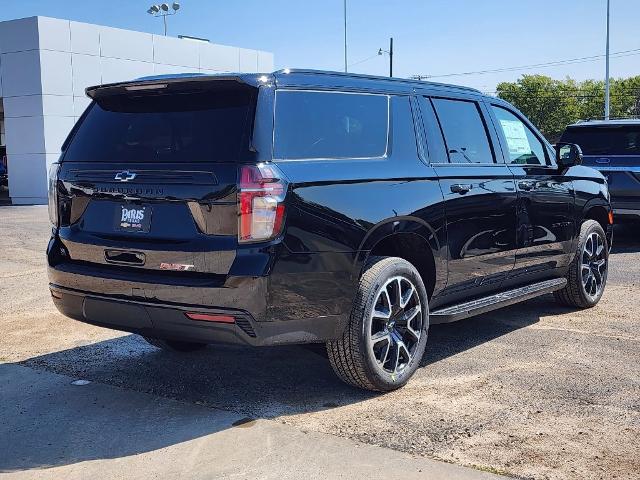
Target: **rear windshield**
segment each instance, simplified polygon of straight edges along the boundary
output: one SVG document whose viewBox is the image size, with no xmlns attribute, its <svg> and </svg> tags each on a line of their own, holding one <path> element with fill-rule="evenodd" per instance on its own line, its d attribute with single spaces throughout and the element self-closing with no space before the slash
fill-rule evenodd
<svg viewBox="0 0 640 480">
<path fill-rule="evenodd" d="M 561 142 L 575 143 L 579 145 L 585 155 L 640 155 L 640 125 L 626 125 L 622 126 L 592 127 L 580 127 L 568 128 L 562 136 Z"/>
<path fill-rule="evenodd" d="M 211 91 L 193 93 L 178 93 L 159 95 L 117 95 L 103 98 L 92 105 L 70 142 L 63 157 L 63 161 L 104 162 L 234 162 L 248 152 L 252 111 L 252 94 L 249 89 L 237 90 Z"/>
</svg>

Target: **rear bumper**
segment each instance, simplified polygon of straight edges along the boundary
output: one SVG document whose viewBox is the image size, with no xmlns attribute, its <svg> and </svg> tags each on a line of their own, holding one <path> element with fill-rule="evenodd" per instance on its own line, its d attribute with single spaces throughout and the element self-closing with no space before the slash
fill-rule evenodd
<svg viewBox="0 0 640 480">
<path fill-rule="evenodd" d="M 54 304 L 62 314 L 76 320 L 103 327 L 135 333 L 156 338 L 205 343 L 239 344 L 257 346 L 322 342 L 334 337 L 341 320 L 341 316 L 330 316 L 321 318 L 267 322 L 259 322 L 247 311 L 236 309 L 207 307 L 154 302 L 128 298 L 121 298 L 70 289 L 51 283 L 50 288 Z M 231 316 L 236 320 L 232 323 L 222 323 L 188 319 L 186 312 Z"/>
<path fill-rule="evenodd" d="M 64 314 L 77 320 L 110 328 L 162 338 L 210 343 L 237 343 L 253 345 L 267 345 L 322 342 L 339 337 L 348 321 L 354 295 L 353 254 L 332 252 L 295 254 L 280 246 L 249 254 L 237 254 L 227 275 L 190 272 L 165 272 L 71 260 L 54 232 L 47 249 L 49 282 L 56 306 Z M 218 324 L 208 321 L 196 321 L 186 317 L 185 312 L 232 315 L 237 318 L 235 324 Z"/>
</svg>

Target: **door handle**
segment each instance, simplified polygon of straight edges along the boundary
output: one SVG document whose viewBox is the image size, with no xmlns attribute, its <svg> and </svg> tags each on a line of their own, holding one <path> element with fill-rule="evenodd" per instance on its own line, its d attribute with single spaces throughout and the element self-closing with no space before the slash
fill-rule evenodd
<svg viewBox="0 0 640 480">
<path fill-rule="evenodd" d="M 534 189 L 535 188 L 535 184 L 534 182 L 526 181 L 522 181 L 517 183 L 520 190 L 526 191 L 530 191 Z"/>
<path fill-rule="evenodd" d="M 465 194 L 469 192 L 472 188 L 472 184 L 452 184 L 450 188 L 451 192 L 456 193 Z"/>
</svg>

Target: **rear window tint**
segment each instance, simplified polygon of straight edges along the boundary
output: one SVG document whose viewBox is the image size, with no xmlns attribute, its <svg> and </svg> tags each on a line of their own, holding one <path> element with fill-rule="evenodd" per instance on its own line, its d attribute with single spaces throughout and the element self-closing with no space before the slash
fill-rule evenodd
<svg viewBox="0 0 640 480">
<path fill-rule="evenodd" d="M 451 163 L 493 163 L 494 159 L 487 132 L 476 102 L 449 99 L 433 98 L 433 104 L 442 129 Z"/>
<path fill-rule="evenodd" d="M 561 141 L 565 142 L 578 144 L 585 155 L 640 155 L 640 125 L 624 125 L 622 126 L 592 127 L 582 127 L 568 128 L 562 136 Z"/>
<path fill-rule="evenodd" d="M 333 92 L 283 91 L 277 91 L 274 139 L 274 158 L 283 160 L 310 159 L 368 158 L 385 156 L 387 152 L 389 121 L 389 97 L 385 95 L 357 94 Z"/>
<path fill-rule="evenodd" d="M 209 161 L 232 162 L 238 160 L 248 149 L 252 107 L 251 93 L 247 91 L 232 91 L 228 91 L 138 96 L 134 97 L 123 95 L 105 98 L 92 105 L 72 139 L 64 155 L 63 161 L 112 162 L 192 162 Z"/>
</svg>

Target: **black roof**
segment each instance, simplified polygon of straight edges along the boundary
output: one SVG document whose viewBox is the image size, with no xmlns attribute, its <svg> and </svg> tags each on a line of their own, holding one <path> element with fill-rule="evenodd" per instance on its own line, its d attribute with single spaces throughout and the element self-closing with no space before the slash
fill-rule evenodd
<svg viewBox="0 0 640 480">
<path fill-rule="evenodd" d="M 370 90 L 409 93 L 415 91 L 455 91 L 476 96 L 484 96 L 481 92 L 472 88 L 425 81 L 340 72 L 298 69 L 285 69 L 270 73 L 229 73 L 213 74 L 191 73 L 160 75 L 139 78 L 135 80 L 88 87 L 86 92 L 91 98 L 137 85 L 174 84 L 186 82 L 231 81 L 253 86 L 257 86 L 271 83 L 281 87 L 314 88 L 341 88 L 357 90 Z"/>
</svg>

